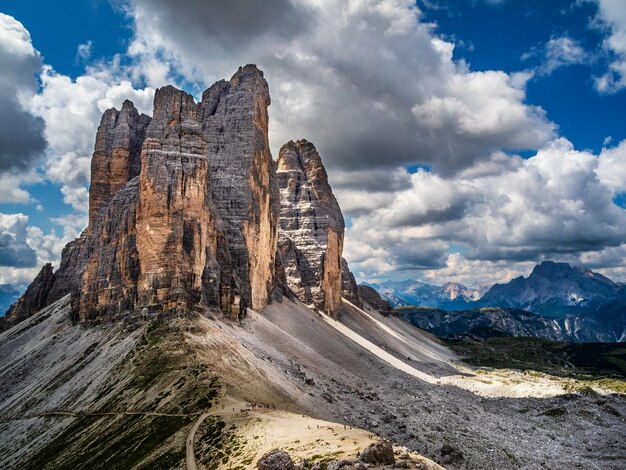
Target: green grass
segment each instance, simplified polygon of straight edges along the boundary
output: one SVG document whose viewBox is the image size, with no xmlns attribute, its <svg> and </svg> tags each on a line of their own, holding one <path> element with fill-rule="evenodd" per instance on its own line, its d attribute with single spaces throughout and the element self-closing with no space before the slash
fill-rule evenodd
<svg viewBox="0 0 626 470">
<path fill-rule="evenodd" d="M 105 416 L 94 416 L 87 413 L 78 417 L 19 468 L 26 469 L 109 469 L 113 470 L 133 468 L 156 469 L 184 468 L 185 448 L 185 437 L 190 426 L 201 412 L 211 407 L 220 390 L 220 383 L 206 365 L 195 360 L 194 353 L 184 339 L 184 333 L 170 322 L 155 321 L 146 326 L 143 337 L 139 343 L 114 371 L 114 376 L 120 381 L 110 380 L 99 390 L 91 412 L 112 412 L 120 414 Z M 123 411 L 142 412 L 155 411 L 166 414 L 181 414 L 181 416 L 127 415 Z M 61 418 L 49 417 L 50 423 Z M 96 347 L 91 354 L 99 354 Z"/>
<path fill-rule="evenodd" d="M 618 343 L 564 343 L 535 338 L 517 337 L 495 337 L 484 340 L 462 339 L 446 339 L 445 343 L 462 357 L 471 365 L 496 368 L 511 368 L 530 371 L 537 371 L 564 377 L 587 378 L 592 379 L 601 378 L 626 379 L 626 344 Z"/>
<path fill-rule="evenodd" d="M 555 342 L 543 339 L 522 337 L 493 337 L 484 340 L 466 339 L 444 339 L 445 344 L 462 357 L 465 362 L 473 366 L 501 369 L 518 369 L 532 375 L 540 375 L 545 374 L 559 378 L 578 379 L 578 383 L 570 384 L 571 392 L 589 393 L 593 391 L 589 386 L 594 385 L 626 395 L 626 343 L 575 343 Z"/>
</svg>

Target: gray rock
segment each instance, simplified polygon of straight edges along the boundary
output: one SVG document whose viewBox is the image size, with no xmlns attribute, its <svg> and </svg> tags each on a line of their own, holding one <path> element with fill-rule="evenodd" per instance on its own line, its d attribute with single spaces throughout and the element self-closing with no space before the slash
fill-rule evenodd
<svg viewBox="0 0 626 470">
<path fill-rule="evenodd" d="M 291 458 L 287 452 L 278 449 L 274 449 L 262 456 L 259 460 L 256 465 L 259 470 L 295 470 L 295 466 Z"/>
<path fill-rule="evenodd" d="M 363 302 L 369 305 L 374 309 L 384 315 L 389 315 L 393 310 L 390 304 L 380 297 L 377 291 L 371 287 L 366 285 L 358 285 L 358 291 Z"/>
<path fill-rule="evenodd" d="M 392 443 L 387 441 L 382 440 L 371 444 L 365 449 L 364 449 L 359 457 L 361 461 L 372 464 L 376 464 L 389 465 L 393 464 L 395 460 Z"/>
<path fill-rule="evenodd" d="M 280 195 L 280 210 L 278 247 L 289 287 L 302 302 L 330 313 L 336 311 L 341 304 L 342 284 L 342 274 L 341 257 L 343 249 L 344 221 L 341 211 L 328 182 L 328 178 L 320 157 L 313 144 L 305 140 L 290 141 L 281 148 L 278 160 L 277 176 Z"/>
</svg>

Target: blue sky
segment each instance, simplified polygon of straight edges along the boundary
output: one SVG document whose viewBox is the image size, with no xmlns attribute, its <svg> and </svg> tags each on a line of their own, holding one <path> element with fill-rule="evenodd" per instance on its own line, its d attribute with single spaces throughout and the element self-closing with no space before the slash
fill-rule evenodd
<svg viewBox="0 0 626 470">
<path fill-rule="evenodd" d="M 270 138 L 274 155 L 287 139 L 307 137 L 319 148 L 348 224 L 345 253 L 359 279 L 417 278 L 431 282 L 461 281 L 471 285 L 493 282 L 529 272 L 534 263 L 549 258 L 585 265 L 626 281 L 625 155 L 626 65 L 626 22 L 618 0 L 536 1 L 517 0 L 427 1 L 382 0 L 371 3 L 354 0 L 351 10 L 338 3 L 280 0 L 258 3 L 186 0 L 174 4 L 165 0 L 1 1 L 0 45 L 7 78 L 0 93 L 0 103 L 21 113 L 33 137 L 16 143 L 46 139 L 46 146 L 19 157 L 0 147 L 2 188 L 0 192 L 0 281 L 25 285 L 43 262 L 58 263 L 61 247 L 85 226 L 90 155 L 100 113 L 128 98 L 147 114 L 155 88 L 171 82 L 197 95 L 215 80 L 229 77 L 239 65 L 254 61 L 265 71 L 272 95 Z M 17 265 L 15 252 L 38 255 L 34 266 Z"/>
<path fill-rule="evenodd" d="M 610 136 L 614 141 L 622 141 L 626 136 L 626 127 L 623 123 L 626 106 L 626 93 L 607 94 L 599 93 L 594 89 L 593 76 L 602 74 L 606 67 L 606 56 L 600 49 L 606 34 L 593 27 L 591 19 L 597 14 L 597 6 L 592 2 L 579 2 L 550 0 L 541 2 L 541 8 L 537 7 L 538 1 L 505 1 L 495 5 L 488 2 L 444 2 L 455 6 L 440 9 L 424 8 L 425 19 L 438 25 L 437 30 L 462 45 L 455 50 L 455 58 L 467 60 L 473 70 L 490 70 L 497 69 L 511 72 L 540 67 L 545 57 L 542 53 L 542 48 L 549 39 L 566 36 L 578 41 L 591 57 L 580 64 L 574 64 L 562 67 L 547 75 L 540 75 L 529 81 L 527 88 L 527 101 L 541 106 L 547 113 L 548 118 L 559 125 L 562 133 L 579 148 L 600 151 L 605 138 Z"/>
</svg>

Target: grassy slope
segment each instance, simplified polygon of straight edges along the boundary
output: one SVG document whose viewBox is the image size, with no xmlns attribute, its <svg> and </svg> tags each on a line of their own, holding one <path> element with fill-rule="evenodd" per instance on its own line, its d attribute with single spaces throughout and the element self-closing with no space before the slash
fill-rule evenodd
<svg viewBox="0 0 626 470">
<path fill-rule="evenodd" d="M 484 340 L 462 339 L 445 339 L 446 344 L 460 355 L 468 363 L 474 366 L 496 368 L 509 368 L 540 372 L 561 377 L 568 377 L 584 380 L 600 380 L 604 384 L 615 390 L 626 392 L 626 343 L 572 343 L 556 342 L 535 338 L 494 337 Z"/>
<path fill-rule="evenodd" d="M 185 438 L 190 425 L 201 412 L 209 408 L 219 393 L 219 382 L 211 374 L 206 365 L 194 361 L 193 351 L 188 348 L 176 323 L 154 321 L 143 326 L 144 334 L 139 344 L 121 363 L 115 370 L 110 382 L 99 391 L 99 398 L 91 411 L 77 413 L 72 423 L 20 467 L 24 469 L 83 469 L 137 469 L 184 468 Z M 58 416 L 44 419 L 60 419 Z"/>
</svg>

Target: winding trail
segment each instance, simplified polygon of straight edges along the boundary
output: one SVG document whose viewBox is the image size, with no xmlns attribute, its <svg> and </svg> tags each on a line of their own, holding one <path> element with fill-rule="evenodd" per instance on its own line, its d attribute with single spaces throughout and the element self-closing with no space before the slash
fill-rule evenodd
<svg viewBox="0 0 626 470">
<path fill-rule="evenodd" d="M 201 414 L 191 428 L 187 436 L 186 441 L 186 464 L 187 470 L 197 470 L 195 459 L 194 450 L 194 441 L 196 432 L 198 428 L 205 419 L 210 415 L 214 413 L 206 412 Z"/>
</svg>

